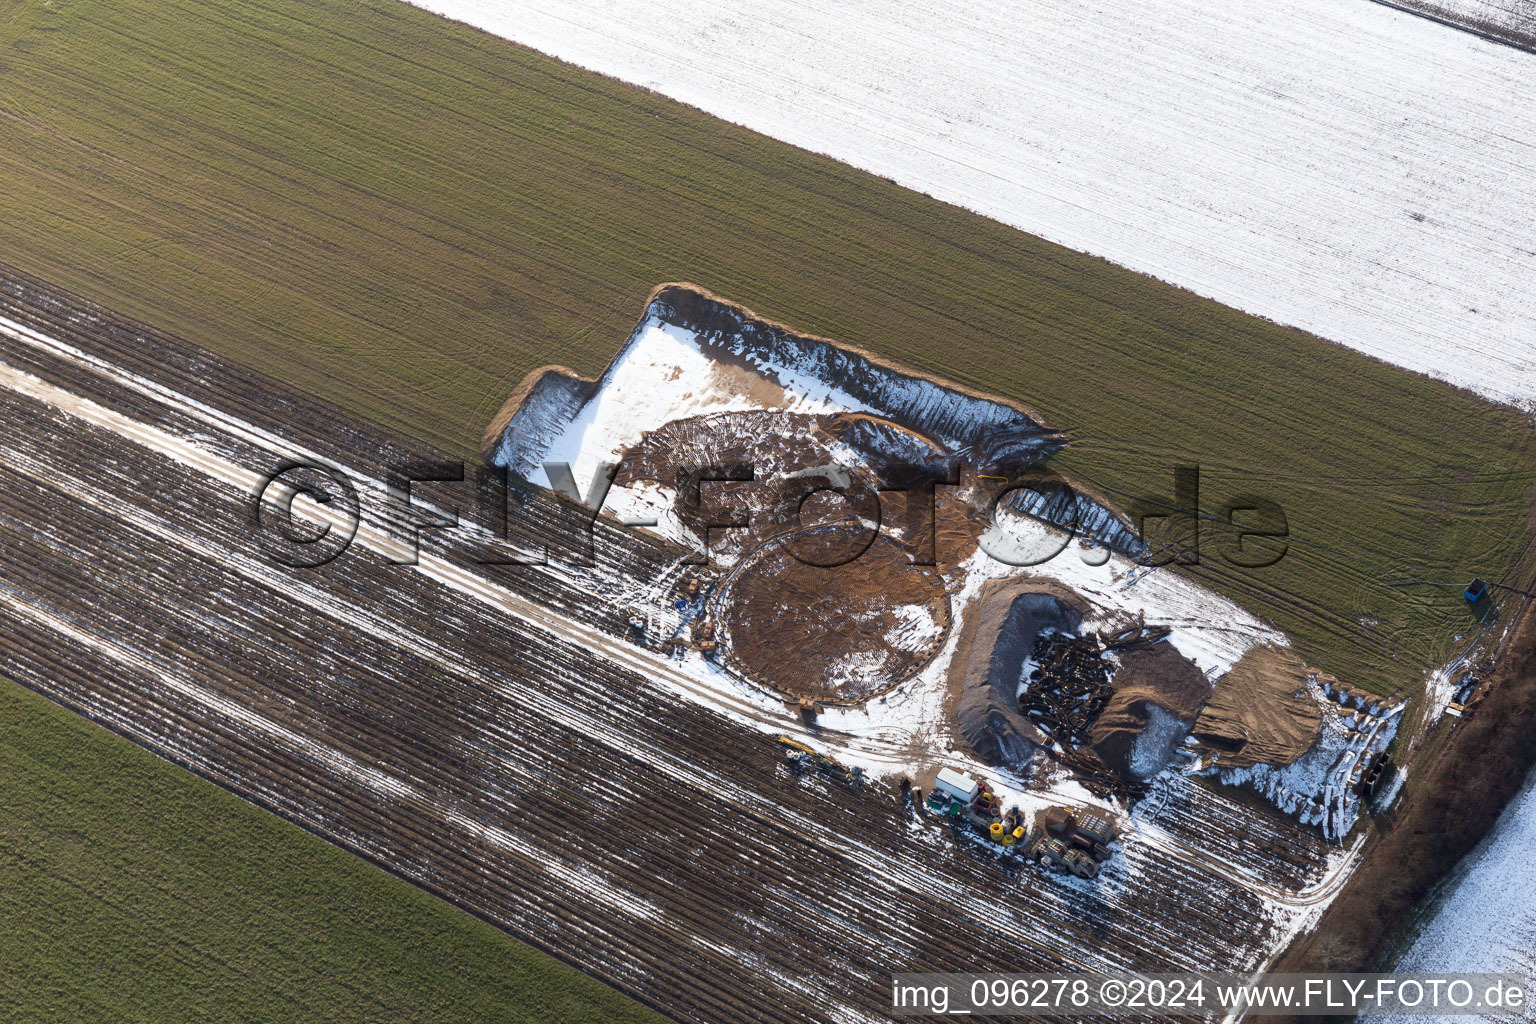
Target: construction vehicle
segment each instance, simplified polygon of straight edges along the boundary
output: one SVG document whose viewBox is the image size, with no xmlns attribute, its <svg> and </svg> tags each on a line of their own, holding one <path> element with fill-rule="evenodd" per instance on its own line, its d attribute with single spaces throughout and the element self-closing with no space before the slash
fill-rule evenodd
<svg viewBox="0 0 1536 1024">
<path fill-rule="evenodd" d="M 782 736 L 777 741 L 786 748 L 786 758 L 794 770 L 813 770 L 850 786 L 860 786 L 864 780 L 863 769 L 858 767 L 848 767 L 807 745 L 791 738 Z"/>
<path fill-rule="evenodd" d="M 692 606 L 699 601 L 702 593 L 702 584 L 698 577 L 691 577 L 684 581 L 680 581 L 672 601 L 673 608 L 680 612 L 685 612 Z"/>
<path fill-rule="evenodd" d="M 712 619 L 704 618 L 695 625 L 693 631 L 693 637 L 700 652 L 706 659 L 714 661 L 718 654 L 715 625 Z"/>
</svg>

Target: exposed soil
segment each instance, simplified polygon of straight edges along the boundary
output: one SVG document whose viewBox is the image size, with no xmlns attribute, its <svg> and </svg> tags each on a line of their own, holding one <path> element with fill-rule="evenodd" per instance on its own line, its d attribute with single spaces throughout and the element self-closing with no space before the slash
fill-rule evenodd
<svg viewBox="0 0 1536 1024">
<path fill-rule="evenodd" d="M 734 567 L 716 602 L 732 664 L 754 681 L 793 697 L 832 703 L 861 702 L 909 678 L 937 652 L 949 630 L 951 580 L 944 575 L 974 550 L 980 530 L 970 506 L 950 488 L 939 488 L 934 495 L 933 523 L 920 530 L 907 518 L 908 495 L 901 491 L 882 491 L 876 467 L 917 465 L 940 455 L 937 444 L 888 420 L 864 414 L 817 415 L 746 411 L 678 419 L 646 433 L 642 442 L 626 452 L 614 482 L 621 486 L 659 486 L 680 495 L 672 507 L 681 526 L 718 561 Z M 701 484 L 701 467 L 715 467 L 741 480 Z M 935 565 L 913 564 L 933 558 Z"/>
<path fill-rule="evenodd" d="M 753 680 L 794 696 L 829 702 L 861 701 L 890 689 L 914 674 L 936 653 L 948 632 L 950 617 L 949 596 L 943 578 L 931 568 L 911 565 L 902 546 L 880 537 L 863 555 L 846 565 L 822 567 L 805 563 L 780 546 L 772 545 L 754 557 L 730 589 L 722 618 L 733 663 Z"/>
<path fill-rule="evenodd" d="M 708 547 L 712 557 L 729 565 L 790 524 L 778 511 L 787 476 L 798 471 L 824 485 L 853 483 L 852 473 L 835 464 L 830 438 L 819 430 L 820 417 L 762 411 L 720 414 L 675 420 L 645 434 L 642 442 L 624 452 L 614 484 L 626 487 L 654 485 L 677 493 L 671 511 L 696 544 Z M 735 529 L 721 528 L 727 522 L 743 523 Z M 734 478 L 728 483 L 713 478 L 722 476 Z"/>
<path fill-rule="evenodd" d="M 1257 646 L 1245 653 L 1224 679 L 1195 723 L 1194 734 L 1201 744 L 1218 753 L 1221 766 L 1231 768 L 1247 767 L 1261 763 L 1282 767 L 1293 763 L 1314 744 L 1321 728 L 1322 711 L 1306 691 L 1308 669 L 1289 648 Z"/>
<path fill-rule="evenodd" d="M 1146 778 L 1156 774 L 1172 756 L 1172 745 L 1182 739 L 1212 696 L 1212 685 L 1197 666 L 1166 640 L 1119 653 L 1120 667 L 1112 679 L 1114 692 L 1093 725 L 1089 740 L 1094 753 L 1110 768 L 1126 778 Z"/>
<path fill-rule="evenodd" d="M 614 483 L 622 487 L 659 486 L 679 495 L 672 508 L 680 523 L 701 546 L 708 539 L 712 556 L 728 564 L 803 523 L 802 500 L 818 486 L 846 491 L 844 514 L 858 514 L 910 548 L 917 539 L 907 525 L 905 492 L 883 489 L 878 467 L 917 466 L 938 458 L 943 452 L 933 441 L 887 420 L 862 414 L 815 415 L 762 411 L 743 411 L 677 419 L 645 434 L 641 443 L 625 451 Z M 944 487 L 936 490 L 936 508 L 942 503 L 943 535 L 940 541 L 950 555 L 973 550 L 979 529 L 965 504 Z M 718 524 L 735 521 L 748 525 L 723 530 Z M 729 482 L 710 479 L 724 474 L 739 478 Z"/>
</svg>

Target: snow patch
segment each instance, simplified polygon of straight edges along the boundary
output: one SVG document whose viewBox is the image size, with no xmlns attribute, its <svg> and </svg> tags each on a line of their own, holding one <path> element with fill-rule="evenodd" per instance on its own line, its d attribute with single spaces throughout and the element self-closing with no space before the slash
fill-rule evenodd
<svg viewBox="0 0 1536 1024">
<path fill-rule="evenodd" d="M 1401 972 L 1509 972 L 1536 976 L 1536 863 L 1530 852 L 1536 845 L 1536 775 L 1532 775 L 1519 795 L 1506 808 L 1495 827 L 1474 852 L 1464 859 L 1439 895 L 1428 918 L 1422 922 L 1412 944 L 1390 969 Z M 1397 1019 L 1377 1015 L 1361 1019 L 1383 1024 Z M 1510 1020 L 1510 1016 L 1489 1016 L 1485 1019 Z M 1518 1019 L 1532 1020 L 1529 1010 Z"/>
</svg>

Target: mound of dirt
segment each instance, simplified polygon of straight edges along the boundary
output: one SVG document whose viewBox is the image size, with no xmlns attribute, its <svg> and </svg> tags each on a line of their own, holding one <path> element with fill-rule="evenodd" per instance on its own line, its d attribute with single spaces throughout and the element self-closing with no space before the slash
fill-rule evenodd
<svg viewBox="0 0 1536 1024">
<path fill-rule="evenodd" d="M 1107 766 L 1125 778 L 1147 779 L 1163 769 L 1172 758 L 1177 745 L 1184 739 L 1212 694 L 1212 687 L 1198 667 L 1166 640 L 1154 644 L 1125 651 L 1119 654 L 1120 667 L 1112 678 L 1113 694 L 1094 724 L 1089 736 L 1090 747 Z"/>
<path fill-rule="evenodd" d="M 982 393 L 961 384 L 925 375 L 853 346 L 801 332 L 759 316 L 752 311 L 687 282 L 658 285 L 648 298 L 646 314 L 694 333 L 702 350 L 713 359 L 739 362 L 758 373 L 777 377 L 785 373 L 834 385 L 855 403 L 882 417 L 927 436 L 938 437 L 955 450 L 972 445 L 983 435 L 999 432 L 1033 439 L 1033 462 L 1065 444 L 1065 437 L 1045 426 L 1042 415 L 1012 399 Z"/>
<path fill-rule="evenodd" d="M 964 627 L 950 669 L 952 716 L 962 737 L 978 757 L 989 765 L 1016 765 L 1025 762 L 1036 747 L 1049 741 L 1018 712 L 1018 694 L 1022 670 L 1036 637 L 1048 629 L 1069 633 L 1077 630 L 1087 609 L 1086 602 L 1067 588 L 1043 579 L 1011 579 L 988 582 L 979 592 L 966 615 Z"/>
<path fill-rule="evenodd" d="M 935 654 L 949 629 L 949 581 L 942 575 L 974 551 L 981 529 L 969 504 L 947 487 L 935 490 L 932 507 L 910 519 L 906 492 L 881 488 L 904 482 L 900 470 L 937 461 L 941 451 L 931 439 L 878 416 L 850 413 L 826 415 L 737 410 L 674 420 L 650 432 L 625 453 L 614 484 L 625 487 L 654 487 L 679 496 L 670 508 L 677 524 L 731 572 L 713 603 L 732 664 L 754 681 L 794 697 L 834 703 L 860 702 L 910 677 Z M 734 482 L 701 483 L 714 476 L 733 476 Z"/>
<path fill-rule="evenodd" d="M 520 442 L 525 447 L 536 449 L 551 442 L 593 397 L 597 391 L 596 382 L 582 378 L 569 368 L 548 364 L 529 372 L 508 397 L 487 426 L 481 440 L 481 449 L 489 462 L 515 422 Z"/>
<path fill-rule="evenodd" d="M 835 703 L 863 701 L 902 683 L 931 659 L 947 635 L 950 618 L 949 596 L 943 578 L 931 568 L 911 565 L 902 546 L 882 536 L 852 563 L 826 568 L 804 562 L 779 545 L 770 543 L 744 562 L 722 600 L 721 620 L 733 665 L 755 681 L 795 697 Z"/>
<path fill-rule="evenodd" d="M 625 452 L 614 484 L 625 487 L 653 485 L 678 494 L 672 510 L 680 525 L 702 546 L 709 525 L 730 521 L 745 524 L 729 530 L 713 529 L 709 538 L 712 556 L 729 565 L 767 540 L 801 524 L 802 500 L 816 488 L 835 488 L 849 495 L 843 515 L 856 514 L 898 540 L 909 541 L 904 492 L 880 489 L 894 481 L 882 480 L 878 467 L 915 467 L 938 460 L 941 452 L 931 440 L 887 420 L 863 414 L 820 415 L 741 411 L 678 419 L 644 435 L 643 441 Z M 973 549 L 979 527 L 963 514 L 952 547 Z M 940 489 L 935 499 L 948 507 L 969 508 Z M 702 477 L 731 475 L 740 482 L 701 482 Z"/>
<path fill-rule="evenodd" d="M 849 346 L 794 331 L 692 285 L 675 283 L 653 288 L 643 315 L 598 380 L 583 379 L 562 368 L 546 368 L 527 377 L 493 420 L 482 443 L 488 461 L 540 486 L 549 486 L 546 465 L 578 466 L 584 482 L 601 466 L 617 464 L 646 443 L 645 430 L 664 430 L 669 423 L 754 409 L 790 417 L 839 411 L 846 420 L 838 445 L 865 451 L 899 435 L 921 448 L 963 457 L 969 469 L 1002 484 L 1061 449 L 1068 437 L 1044 425 L 1038 414 L 1014 401 L 922 375 Z M 1005 503 L 1023 514 L 1073 530 L 1123 554 L 1139 554 L 1144 547 L 1128 519 L 1092 490 L 1077 486 L 1070 501 L 1057 486 L 1045 493 L 1022 485 L 1009 491 Z M 641 487 L 641 493 L 618 496 L 646 507 L 613 513 L 627 519 L 649 515 L 659 504 Z M 912 444 L 885 449 L 886 461 L 906 462 Z M 674 483 L 673 466 L 661 468 L 661 483 Z M 792 468 L 816 468 L 812 461 Z"/>
<path fill-rule="evenodd" d="M 1308 669 L 1289 648 L 1261 646 L 1250 649 L 1217 684 L 1213 695 L 1195 723 L 1193 734 L 1202 746 L 1218 755 L 1218 765 L 1228 769 L 1264 764 L 1282 767 L 1293 763 L 1315 744 L 1322 726 L 1322 710 L 1307 692 Z"/>
</svg>

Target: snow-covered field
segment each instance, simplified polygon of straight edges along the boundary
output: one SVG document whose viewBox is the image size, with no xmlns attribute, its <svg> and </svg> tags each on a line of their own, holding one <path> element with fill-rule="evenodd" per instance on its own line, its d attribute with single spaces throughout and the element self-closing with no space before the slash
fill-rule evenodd
<svg viewBox="0 0 1536 1024">
<path fill-rule="evenodd" d="M 1536 259 L 1536 56 L 1365 0 L 1229 0 L 1023 0 L 944 6 L 928 0 L 810 0 L 782 5 L 726 0 L 706 5 L 669 0 L 420 0 L 422 6 L 599 72 L 645 86 L 795 145 L 822 152 L 993 218 L 1392 362 L 1527 408 L 1536 407 L 1536 308 L 1529 302 Z"/>
<path fill-rule="evenodd" d="M 1536 846 L 1536 775 L 1531 776 L 1522 792 L 1506 809 L 1494 831 L 1459 867 L 1444 898 L 1437 906 L 1412 945 L 1392 969 L 1405 972 L 1519 972 L 1529 977 L 1536 973 L 1536 864 L 1530 851 Z M 1529 1010 L 1517 1019 L 1536 1020 L 1536 1010 Z M 1366 1020 L 1385 1021 L 1391 1018 L 1376 1017 Z"/>
<path fill-rule="evenodd" d="M 1482 31 L 1524 43 L 1536 41 L 1536 0 L 1393 0 L 1405 7 L 1416 10 Z"/>
</svg>

